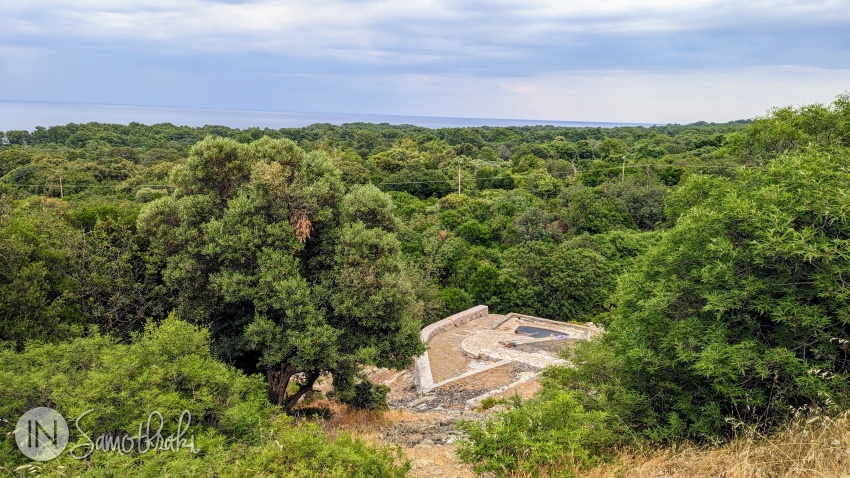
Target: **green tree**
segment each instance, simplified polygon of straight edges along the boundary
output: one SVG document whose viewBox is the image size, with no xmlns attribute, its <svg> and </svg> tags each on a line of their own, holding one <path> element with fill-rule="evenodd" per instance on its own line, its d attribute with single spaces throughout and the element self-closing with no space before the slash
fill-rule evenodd
<svg viewBox="0 0 850 478">
<path fill-rule="evenodd" d="M 819 148 L 838 146 L 847 147 L 850 142 L 850 94 L 845 92 L 837 97 L 830 105 L 815 104 L 798 107 L 772 108 L 767 116 L 758 118 L 746 128 L 728 136 L 727 143 L 733 153 L 744 160 L 759 163 L 783 153 L 808 145 Z"/>
<path fill-rule="evenodd" d="M 398 221 L 394 214 L 396 207 L 392 199 L 373 185 L 366 185 L 362 186 L 353 186 L 341 202 L 341 213 L 344 222 L 361 222 L 369 228 L 379 228 L 389 231 L 397 231 L 399 227 Z"/>
<path fill-rule="evenodd" d="M 329 306 L 328 323 L 342 333 L 337 343 L 341 361 L 350 360 L 391 368 L 403 368 L 409 364 L 412 357 L 424 351 L 419 336 L 421 312 L 414 309 L 422 306 L 413 302 L 414 291 L 397 239 L 394 235 L 380 228 L 369 228 L 360 221 L 343 225 L 337 232 L 331 257 L 333 265 L 321 274 L 321 295 L 325 297 Z M 340 380 L 335 376 L 335 384 Z"/>
<path fill-rule="evenodd" d="M 578 170 L 575 162 L 579 159 L 579 152 L 575 144 L 566 141 L 562 136 L 558 136 L 549 145 L 553 158 L 569 162 L 572 169 L 572 176 L 574 177 L 578 175 Z"/>
<path fill-rule="evenodd" d="M 664 200 L 668 190 L 664 185 L 659 183 L 654 177 L 647 176 L 646 180 L 639 180 L 633 177 L 629 177 L 624 181 L 616 181 L 605 183 L 602 187 L 604 195 L 615 200 L 624 205 L 635 225 L 642 230 L 650 230 L 659 228 L 664 225 L 665 218 Z"/>
<path fill-rule="evenodd" d="M 52 302 L 56 297 L 49 279 L 48 268 L 40 257 L 38 245 L 32 243 L 33 237 L 26 237 L 30 231 L 22 230 L 18 225 L 1 225 L 0 230 L 0 295 L 0 341 L 9 341 L 22 343 L 26 340 L 44 340 L 60 338 L 69 334 L 58 317 L 59 304 Z"/>
<path fill-rule="evenodd" d="M 443 306 L 443 316 L 446 317 L 458 312 L 468 309 L 474 305 L 473 301 L 469 294 L 464 290 L 456 287 L 446 287 L 438 292 L 438 297 Z"/>
<path fill-rule="evenodd" d="M 5 133 L 5 137 L 11 145 L 26 145 L 32 143 L 32 136 L 29 131 L 21 130 L 10 130 Z"/>
<path fill-rule="evenodd" d="M 564 220 L 569 231 L 576 235 L 585 232 L 593 234 L 603 233 L 616 229 L 630 229 L 635 227 L 634 222 L 629 214 L 626 206 L 623 202 L 611 197 L 602 196 L 597 188 L 590 188 L 578 185 L 566 189 L 562 195 L 565 201 L 566 212 Z"/>
<path fill-rule="evenodd" d="M 578 152 L 579 158 L 584 160 L 593 159 L 596 155 L 596 142 L 589 140 L 581 140 L 576 143 L 576 148 Z"/>
<path fill-rule="evenodd" d="M 69 221 L 76 227 L 65 231 L 59 245 L 59 251 L 66 259 L 52 263 L 52 270 L 64 277 L 62 299 L 67 309 L 73 309 L 77 315 L 85 318 L 85 322 L 96 325 L 104 332 L 112 332 L 125 337 L 141 328 L 147 317 L 163 317 L 168 313 L 169 299 L 154 272 L 147 270 L 144 251 L 138 242 L 135 227 L 137 209 L 134 205 L 121 207 L 97 205 L 92 201 L 91 206 L 82 206 L 68 212 Z"/>
<path fill-rule="evenodd" d="M 557 197 L 564 190 L 564 185 L 562 181 L 547 174 L 536 177 L 531 181 L 531 190 L 537 195 L 545 199 L 549 199 Z"/>
<path fill-rule="evenodd" d="M 514 181 L 512 177 L 498 168 L 489 166 L 485 166 L 476 170 L 476 186 L 479 190 L 490 189 L 502 189 L 509 190 L 514 188 Z"/>
<path fill-rule="evenodd" d="M 628 154 L 628 145 L 622 140 L 615 138 L 605 138 L 599 145 L 598 150 L 600 155 L 603 160 L 619 163 L 622 159 L 622 157 Z"/>
<path fill-rule="evenodd" d="M 556 320 L 571 321 L 587 321 L 605 310 L 607 300 L 614 288 L 615 277 L 611 267 L 603 256 L 593 250 L 582 248 L 574 248 L 567 244 L 556 245 L 539 242 L 527 242 L 509 249 L 504 253 L 502 275 L 504 282 L 505 303 L 510 309 Z"/>
<path fill-rule="evenodd" d="M 436 169 L 431 169 L 426 165 L 420 162 L 406 165 L 394 173 L 386 175 L 381 185 L 386 191 L 403 191 L 413 195 L 421 199 L 427 199 L 431 197 L 442 197 L 456 189 L 456 181 L 453 185 L 442 172 Z"/>
<path fill-rule="evenodd" d="M 472 245 L 485 245 L 489 243 L 492 237 L 492 230 L 485 224 L 480 223 L 477 219 L 472 219 L 465 222 L 455 229 L 455 233 Z"/>
<path fill-rule="evenodd" d="M 405 139 L 392 147 L 392 148 L 369 157 L 369 162 L 386 172 L 391 173 L 397 172 L 406 166 L 425 162 L 416 144 L 411 139 Z"/>
<path fill-rule="evenodd" d="M 421 310 L 412 293 L 398 242 L 389 230 L 395 227 L 390 199 L 370 186 L 354 188 L 347 196 L 334 161 L 321 151 L 307 153 L 290 141 L 265 138 L 247 145 L 228 139 L 208 138 L 193 147 L 185 164 L 174 169 L 175 194 L 149 203 L 139 215 L 138 230 L 150 244 L 152 264 L 161 270 L 163 281 L 174 292 L 182 317 L 209 325 L 218 355 L 246 370 L 264 370 L 272 400 L 290 409 L 324 371 L 334 371 L 335 383 L 353 385 L 358 363 L 403 367 L 422 349 L 417 336 Z"/>
<path fill-rule="evenodd" d="M 500 274 L 498 269 L 492 265 L 488 264 L 484 264 L 477 268 L 470 278 L 467 288 L 473 301 L 484 304 L 498 305 L 500 301 L 500 297 L 503 293 L 501 285 L 502 284 Z"/>
<path fill-rule="evenodd" d="M 843 277 L 850 273 L 850 258 L 846 252 L 850 235 L 850 200 L 844 192 L 850 178 L 850 155 L 801 152 L 780 157 L 761 169 L 743 169 L 735 182 L 711 182 L 712 192 L 677 219 L 677 225 L 641 258 L 632 270 L 621 278 L 616 311 L 604 337 L 575 360 L 579 371 L 563 371 L 566 382 L 598 394 L 614 404 L 622 418 L 655 440 L 680 437 L 712 438 L 732 432 L 731 419 L 761 426 L 777 425 L 794 407 L 848 405 L 850 398 L 846 384 L 850 370 L 847 342 L 850 323 L 850 291 Z M 700 190 L 707 182 L 693 176 L 684 188 Z"/>
<path fill-rule="evenodd" d="M 545 164 L 544 160 L 539 157 L 532 154 L 526 154 L 516 160 L 513 167 L 513 171 L 516 173 L 525 173 L 543 168 Z"/>
</svg>

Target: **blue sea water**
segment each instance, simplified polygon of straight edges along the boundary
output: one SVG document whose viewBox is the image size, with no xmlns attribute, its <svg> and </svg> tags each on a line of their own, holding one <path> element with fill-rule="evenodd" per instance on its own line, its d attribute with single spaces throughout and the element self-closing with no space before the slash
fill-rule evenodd
<svg viewBox="0 0 850 478">
<path fill-rule="evenodd" d="M 565 127 L 600 127 L 607 128 L 621 126 L 652 126 L 648 123 L 624 123 L 478 118 L 442 117 L 334 113 L 305 113 L 185 108 L 49 102 L 0 101 L 0 131 L 19 130 L 32 131 L 37 126 L 49 126 L 92 122 L 126 124 L 133 122 L 148 124 L 166 123 L 191 126 L 220 125 L 235 128 L 257 127 L 274 129 L 307 126 L 318 123 L 340 124 L 361 122 L 370 123 L 408 124 L 429 128 L 486 126 L 520 126 L 549 125 Z"/>
</svg>

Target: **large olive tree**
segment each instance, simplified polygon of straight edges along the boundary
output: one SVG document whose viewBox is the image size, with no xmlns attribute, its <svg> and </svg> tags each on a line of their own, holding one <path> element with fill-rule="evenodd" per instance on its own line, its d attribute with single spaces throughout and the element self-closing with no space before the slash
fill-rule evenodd
<svg viewBox="0 0 850 478">
<path fill-rule="evenodd" d="M 152 266 L 160 270 L 163 281 L 175 296 L 181 317 L 208 326 L 213 335 L 216 353 L 246 370 L 265 371 L 271 399 L 290 409 L 324 371 L 333 372 L 335 385 L 347 393 L 353 387 L 358 364 L 403 367 L 423 348 L 418 336 L 420 313 L 394 231 L 395 223 L 389 198 L 372 186 L 358 186 L 347 192 L 332 159 L 319 151 L 307 153 L 291 141 L 264 138 L 249 144 L 209 137 L 192 147 L 188 160 L 171 173 L 176 192 L 149 204 L 139 215 L 138 230 L 148 240 Z"/>
</svg>

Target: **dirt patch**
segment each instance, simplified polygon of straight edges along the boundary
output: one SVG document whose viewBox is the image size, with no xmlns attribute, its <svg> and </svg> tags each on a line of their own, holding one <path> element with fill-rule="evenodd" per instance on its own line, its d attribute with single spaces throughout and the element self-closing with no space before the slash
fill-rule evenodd
<svg viewBox="0 0 850 478">
<path fill-rule="evenodd" d="M 503 392 L 491 395 L 494 398 L 510 398 L 517 395 L 524 400 L 531 398 L 540 387 L 539 381 L 535 379 L 524 382 L 507 389 Z"/>
<path fill-rule="evenodd" d="M 399 444 L 405 447 L 413 447 L 424 443 L 429 445 L 442 444 L 451 444 L 462 437 L 462 433 L 456 429 L 456 418 L 449 415 L 444 415 L 430 420 L 419 420 L 395 423 L 378 436 L 386 441 Z"/>
<path fill-rule="evenodd" d="M 388 400 L 390 407 L 422 412 L 432 410 L 460 410 L 473 407 L 467 401 L 517 381 L 525 374 L 536 373 L 540 370 L 527 364 L 512 362 L 445 385 L 423 395 L 416 395 L 408 394 L 397 399 Z M 514 394 L 508 389 L 504 393 Z M 531 395 L 523 391 L 522 396 Z"/>
<path fill-rule="evenodd" d="M 448 384 L 440 388 L 451 390 L 480 391 L 482 392 L 469 398 L 479 395 L 487 391 L 496 389 L 516 381 L 519 377 L 518 373 L 527 372 L 536 372 L 539 370 L 527 364 L 516 362 L 512 362 L 486 371 Z"/>
<path fill-rule="evenodd" d="M 451 328 L 435 335 L 428 343 L 428 355 L 431 365 L 431 371 L 434 383 L 438 383 L 449 378 L 460 375 L 470 370 L 471 359 L 460 352 L 460 344 L 465 337 L 469 335 L 469 332 L 460 328 Z"/>
<path fill-rule="evenodd" d="M 399 444 L 411 463 L 411 477 L 446 477 L 471 478 L 477 476 L 470 466 L 460 461 L 456 455 L 457 442 L 463 438 L 463 434 L 455 428 L 458 421 L 482 419 L 483 414 L 442 412 L 438 413 L 432 412 L 424 414 L 400 415 L 396 421 L 385 427 L 379 436 L 382 441 Z M 389 412 L 388 420 L 393 421 L 394 412 Z"/>
<path fill-rule="evenodd" d="M 411 462 L 410 476 L 418 478 L 474 478 L 478 476 L 469 465 L 460 461 L 456 455 L 456 445 L 452 444 L 446 445 L 433 445 L 423 444 L 415 447 L 403 449 Z"/>
<path fill-rule="evenodd" d="M 365 370 L 366 375 L 370 381 L 390 387 L 390 391 L 387 395 L 388 403 L 402 403 L 413 400 L 419 395 L 414 382 L 412 370 L 408 368 L 402 371 L 398 371 L 374 367 Z"/>
<path fill-rule="evenodd" d="M 505 319 L 503 315 L 491 314 L 485 318 L 477 319 L 464 325 L 456 327 L 450 327 L 432 336 L 428 343 L 428 356 L 431 367 L 431 372 L 434 383 L 438 383 L 453 377 L 461 375 L 467 372 L 494 362 L 490 360 L 473 360 L 462 352 L 461 342 L 472 333 L 483 328 L 493 327 L 499 322 Z"/>
<path fill-rule="evenodd" d="M 385 422 L 380 428 L 377 438 L 384 442 L 399 444 L 411 463 L 411 477 L 445 477 L 472 478 L 477 476 L 470 466 L 460 461 L 456 455 L 457 442 L 463 438 L 463 433 L 456 429 L 457 421 L 481 421 L 491 414 L 462 410 L 460 411 L 432 411 L 423 413 L 407 411 L 391 411 L 384 414 Z"/>
<path fill-rule="evenodd" d="M 480 421 L 491 415 L 493 411 L 480 412 L 472 410 L 449 410 L 418 412 L 400 409 L 383 412 L 367 412 L 354 410 L 335 402 L 322 400 L 321 405 L 331 408 L 332 412 L 327 419 L 313 419 L 332 436 L 350 434 L 373 444 L 399 446 L 411 464 L 410 476 L 418 478 L 432 477 L 441 478 L 445 477 L 472 478 L 477 476 L 470 466 L 459 460 L 456 455 L 457 444 L 463 437 L 463 433 L 456 429 L 456 423 L 460 421 Z"/>
</svg>

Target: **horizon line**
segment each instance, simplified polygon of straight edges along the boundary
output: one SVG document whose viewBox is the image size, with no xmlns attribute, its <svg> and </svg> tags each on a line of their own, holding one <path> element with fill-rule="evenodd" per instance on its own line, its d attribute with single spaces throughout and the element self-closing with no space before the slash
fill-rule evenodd
<svg viewBox="0 0 850 478">
<path fill-rule="evenodd" d="M 388 124 L 395 126 L 410 125 L 429 129 L 475 127 L 545 126 L 582 128 L 587 127 L 613 128 L 618 127 L 647 127 L 673 125 L 678 123 L 595 121 L 539 119 L 471 117 L 368 113 L 280 111 L 197 107 L 142 105 L 111 103 L 93 103 L 62 101 L 25 100 L 12 100 L 0 99 L 0 104 L 31 105 L 43 107 L 60 105 L 65 107 L 114 109 L 119 108 L 145 110 L 149 113 L 160 113 L 156 121 L 149 123 L 127 116 L 129 112 L 89 112 L 93 116 L 100 114 L 100 118 L 93 117 L 87 120 L 77 120 L 85 111 L 63 111 L 70 120 L 56 120 L 63 112 L 53 111 L 54 124 L 48 125 L 30 118 L 31 129 L 40 126 L 59 126 L 71 123 L 85 123 L 90 122 L 109 123 L 138 122 L 144 124 L 172 123 L 178 126 L 225 126 L 237 129 L 242 129 L 254 127 L 276 129 L 305 127 L 317 124 L 332 124 L 339 125 L 355 123 Z M 184 124 L 177 118 L 162 118 L 163 111 L 183 112 L 183 123 L 201 113 L 220 113 L 230 117 L 230 126 L 226 123 L 207 122 L 202 125 L 196 121 Z M 276 128 L 266 125 L 254 124 L 248 125 L 244 121 L 252 118 L 276 122 Z M 21 129 L 23 125 L 8 128 L 0 124 L 4 130 Z M 117 113 L 124 121 L 115 121 Z M 104 121 L 103 117 L 111 117 L 111 121 Z M 11 121 L 10 117 L 0 121 Z M 280 126 L 281 121 L 288 123 Z"/>
</svg>

